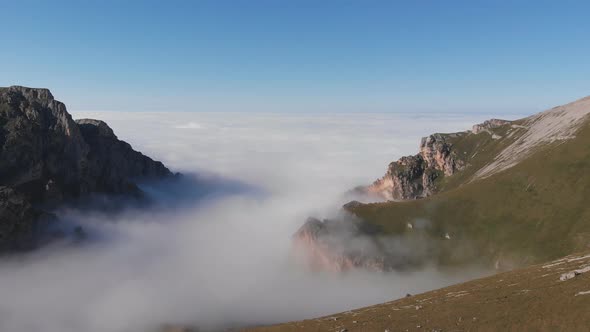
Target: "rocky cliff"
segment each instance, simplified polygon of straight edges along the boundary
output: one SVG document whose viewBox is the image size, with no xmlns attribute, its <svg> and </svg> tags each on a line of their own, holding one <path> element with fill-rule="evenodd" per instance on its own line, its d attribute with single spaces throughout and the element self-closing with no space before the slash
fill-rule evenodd
<svg viewBox="0 0 590 332">
<path fill-rule="evenodd" d="M 86 158 L 87 171 L 86 182 L 93 191 L 117 193 L 131 192 L 136 193 L 138 189 L 132 180 L 143 178 L 157 178 L 170 176 L 171 172 L 159 161 L 155 161 L 132 148 L 129 144 L 118 139 L 111 128 L 104 121 L 89 119 L 76 120 L 83 137 L 89 148 Z"/>
<path fill-rule="evenodd" d="M 464 170 L 469 164 L 469 158 L 471 154 L 467 155 L 467 151 L 454 147 L 457 141 L 470 139 L 466 136 L 475 136 L 481 133 L 489 135 L 494 139 L 501 138 L 492 130 L 510 124 L 508 120 L 492 119 L 479 124 L 474 125 L 471 131 L 447 134 L 435 134 L 422 138 L 419 147 L 419 153 L 412 156 L 406 156 L 389 164 L 385 175 L 370 185 L 361 189 L 361 191 L 389 200 L 398 201 L 415 199 L 427 197 L 438 192 L 437 182 L 445 177 L 449 177 Z"/>
<path fill-rule="evenodd" d="M 0 198 L 0 248 L 22 236 L 31 235 L 41 208 L 51 208 L 69 199 L 75 199 L 93 192 L 142 195 L 134 181 L 139 179 L 169 177 L 173 175 L 162 163 L 155 161 L 132 149 L 130 145 L 118 139 L 108 125 L 102 121 L 86 119 L 74 121 L 63 103 L 56 100 L 48 89 L 39 89 L 16 86 L 0 89 L 0 185 L 3 189 Z"/>
<path fill-rule="evenodd" d="M 371 194 L 376 194 L 388 200 L 404 200 L 421 198 L 429 196 L 437 191 L 435 181 L 442 176 L 450 176 L 464 169 L 466 163 L 460 158 L 458 158 L 457 153 L 448 139 L 451 135 L 435 134 L 422 138 L 419 149 L 419 153 L 413 156 L 405 156 L 390 164 L 385 175 L 363 190 Z M 462 133 L 452 135 L 467 135 Z"/>
</svg>

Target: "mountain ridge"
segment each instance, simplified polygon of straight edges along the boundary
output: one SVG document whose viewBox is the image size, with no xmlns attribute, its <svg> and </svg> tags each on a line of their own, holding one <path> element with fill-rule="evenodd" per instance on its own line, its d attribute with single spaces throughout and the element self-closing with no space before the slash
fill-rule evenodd
<svg viewBox="0 0 590 332">
<path fill-rule="evenodd" d="M 404 241 L 415 237 L 432 245 L 421 264 L 453 265 L 477 262 L 502 270 L 563 256 L 577 250 L 585 250 L 590 240 L 590 209 L 581 198 L 588 194 L 585 188 L 590 186 L 590 177 L 586 176 L 590 169 L 590 97 L 585 98 L 515 121 L 495 120 L 476 125 L 469 131 L 447 134 L 434 134 L 422 139 L 418 155 L 406 157 L 390 164 L 386 175 L 360 191 L 376 194 L 389 201 L 366 204 L 354 202 L 345 205 L 342 209 L 378 231 L 373 234 L 358 233 L 357 237 L 372 240 L 385 236 Z M 339 260 L 347 248 L 330 248 L 317 236 L 324 257 L 334 257 Z M 368 267 L 373 259 L 389 254 L 383 251 L 367 259 Z M 505 151 L 518 151 L 514 158 L 507 159 Z M 303 226 L 296 234 L 307 234 Z M 390 182 L 383 187 L 384 179 Z M 364 267 L 361 261 L 355 266 Z"/>
</svg>

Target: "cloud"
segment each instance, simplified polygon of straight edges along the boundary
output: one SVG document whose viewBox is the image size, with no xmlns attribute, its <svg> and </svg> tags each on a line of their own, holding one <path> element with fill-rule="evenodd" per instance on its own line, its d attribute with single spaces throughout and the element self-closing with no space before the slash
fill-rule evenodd
<svg viewBox="0 0 590 332">
<path fill-rule="evenodd" d="M 202 129 L 202 126 L 199 124 L 195 122 L 190 122 L 188 123 L 174 126 L 175 128 L 180 129 Z"/>
<path fill-rule="evenodd" d="M 382 175 L 388 163 L 404 154 L 416 152 L 420 136 L 436 131 L 462 131 L 485 116 L 383 114 L 309 115 L 174 113 L 103 113 L 75 113 L 74 118 L 91 117 L 106 120 L 121 139 L 127 140 L 137 149 L 164 162 L 176 171 L 199 175 L 180 186 L 153 186 L 145 187 L 161 203 L 154 209 L 133 208 L 116 215 L 68 209 L 58 211 L 66 226 L 82 225 L 90 237 L 85 245 L 56 245 L 23 257 L 3 258 L 0 263 L 0 330 L 18 332 L 147 331 L 165 323 L 193 324 L 207 329 L 254 324 L 263 324 L 318 316 L 384 301 L 466 279 L 478 271 L 465 271 L 460 275 L 444 274 L 433 269 L 408 274 L 355 272 L 340 275 L 310 272 L 293 263 L 290 257 L 291 236 L 309 215 L 329 218 L 343 202 L 341 194 L 354 186 L 367 183 Z M 199 123 L 201 130 L 176 130 L 178 123 Z"/>
</svg>

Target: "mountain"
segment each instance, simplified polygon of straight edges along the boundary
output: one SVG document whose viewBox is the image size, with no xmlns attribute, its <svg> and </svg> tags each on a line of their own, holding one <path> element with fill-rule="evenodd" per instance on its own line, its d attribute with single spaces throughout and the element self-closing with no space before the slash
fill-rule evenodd
<svg viewBox="0 0 590 332">
<path fill-rule="evenodd" d="M 318 318 L 263 327 L 242 329 L 245 332 L 334 331 L 501 331 L 586 331 L 590 325 L 590 316 L 587 311 L 590 304 L 590 252 L 567 256 L 555 261 L 507 272 L 420 294 L 385 303 Z"/>
<path fill-rule="evenodd" d="M 56 100 L 48 89 L 29 88 L 20 86 L 13 86 L 0 89 L 0 246 L 2 250 L 30 247 L 37 232 L 43 222 L 52 218 L 46 211 L 67 201 L 84 197 L 92 193 L 121 194 L 139 197 L 143 195 L 135 180 L 171 177 L 174 175 L 162 164 L 132 149 L 130 145 L 118 139 L 107 124 L 98 120 L 85 119 L 74 121 L 63 103 Z"/>
<path fill-rule="evenodd" d="M 344 206 L 344 210 L 373 230 L 371 234 L 357 231 L 355 239 L 362 238 L 380 242 L 405 241 L 423 250 L 417 263 L 433 263 L 445 266 L 478 263 L 502 269 L 545 261 L 590 248 L 590 205 L 587 200 L 590 195 L 590 96 L 516 121 L 490 120 L 475 126 L 470 131 L 448 134 L 434 134 L 421 140 L 419 153 L 414 156 L 404 157 L 390 164 L 385 175 L 374 183 L 355 190 L 380 197 L 386 202 L 367 204 L 352 202 Z M 329 246 L 322 238 L 332 236 L 329 231 L 315 237 L 324 257 L 331 257 L 336 261 L 351 257 L 346 248 Z M 373 260 L 407 254 L 383 249 L 368 258 L 366 263 L 357 260 L 356 266 L 374 267 Z M 307 223 L 296 234 L 310 234 Z M 317 250 L 310 250 L 313 262 Z M 340 220 L 345 225 L 349 220 Z"/>
</svg>

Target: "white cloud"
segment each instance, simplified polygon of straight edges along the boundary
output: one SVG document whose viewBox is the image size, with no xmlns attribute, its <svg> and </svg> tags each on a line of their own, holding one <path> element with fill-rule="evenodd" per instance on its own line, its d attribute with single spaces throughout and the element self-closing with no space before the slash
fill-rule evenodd
<svg viewBox="0 0 590 332">
<path fill-rule="evenodd" d="M 189 122 L 185 124 L 181 124 L 174 126 L 174 128 L 181 129 L 202 129 L 202 126 L 199 124 L 195 122 Z"/>
<path fill-rule="evenodd" d="M 419 137 L 437 131 L 467 130 L 471 124 L 486 119 L 480 115 L 338 114 L 320 115 L 169 113 L 74 113 L 75 118 L 88 117 L 103 119 L 112 126 L 119 138 L 126 140 L 139 150 L 164 162 L 175 171 L 214 174 L 220 176 L 195 189 L 207 198 L 204 202 L 156 211 L 133 210 L 115 217 L 85 212 L 61 211 L 65 221 L 82 225 L 95 238 L 90 244 L 78 247 L 48 249 L 19 260 L 3 260 L 0 265 L 0 330 L 20 332 L 127 331 L 147 330 L 163 323 L 194 323 L 207 328 L 232 325 L 269 323 L 317 316 L 383 301 L 465 279 L 468 275 L 444 275 L 432 269 L 407 275 L 358 272 L 341 275 L 310 273 L 293 264 L 289 259 L 290 237 L 309 215 L 324 216 L 331 214 L 342 203 L 340 194 L 356 185 L 367 183 L 382 175 L 388 163 L 404 154 L 416 153 Z M 199 124 L 201 130 L 177 130 L 179 124 Z M 256 190 L 237 190 L 230 180 L 245 183 Z M 205 195 L 222 183 L 226 189 L 216 195 Z"/>
</svg>

